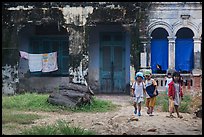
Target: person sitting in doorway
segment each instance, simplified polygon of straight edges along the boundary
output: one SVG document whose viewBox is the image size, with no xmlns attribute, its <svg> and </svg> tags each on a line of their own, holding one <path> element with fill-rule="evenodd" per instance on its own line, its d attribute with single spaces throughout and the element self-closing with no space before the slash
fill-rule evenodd
<svg viewBox="0 0 204 137">
<path fill-rule="evenodd" d="M 161 65 L 157 64 L 156 67 L 156 73 L 162 74 L 160 73 L 162 73 L 162 69 Z"/>
</svg>

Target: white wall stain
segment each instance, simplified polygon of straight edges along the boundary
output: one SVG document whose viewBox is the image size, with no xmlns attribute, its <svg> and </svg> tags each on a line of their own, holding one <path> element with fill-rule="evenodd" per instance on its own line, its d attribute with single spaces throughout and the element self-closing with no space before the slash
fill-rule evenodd
<svg viewBox="0 0 204 137">
<path fill-rule="evenodd" d="M 3 79 L 2 86 L 2 92 L 3 94 L 7 94 L 11 95 L 15 94 L 15 93 L 17 89 L 17 84 L 19 83 L 18 72 L 18 63 L 16 66 L 12 67 L 10 66 L 12 65 L 7 65 L 7 63 L 5 67 L 4 65 L 2 68 L 2 81 Z"/>
<path fill-rule="evenodd" d="M 84 68 L 83 63 L 88 62 L 88 56 L 84 55 L 84 57 L 80 63 L 80 65 L 76 68 L 75 69 L 71 68 L 69 70 L 69 74 L 73 76 L 72 82 L 74 83 L 78 83 L 87 85 L 87 80 L 86 82 L 85 76 L 89 75 L 88 74 L 88 68 Z"/>
<path fill-rule="evenodd" d="M 61 9 L 63 14 L 66 21 L 65 23 L 68 24 L 73 24 L 77 26 L 81 26 L 85 25 L 87 20 L 85 19 L 89 16 L 88 15 L 93 13 L 93 9 L 94 9 L 93 7 L 89 6 L 82 8 L 84 7 L 71 7 L 67 6 Z"/>
</svg>

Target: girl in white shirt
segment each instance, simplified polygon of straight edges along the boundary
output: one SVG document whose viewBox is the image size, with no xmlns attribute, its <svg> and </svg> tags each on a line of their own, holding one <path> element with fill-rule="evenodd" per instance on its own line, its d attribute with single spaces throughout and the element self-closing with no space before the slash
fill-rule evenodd
<svg viewBox="0 0 204 137">
<path fill-rule="evenodd" d="M 168 84 L 172 81 L 172 78 L 171 73 L 168 73 L 166 79 L 165 77 L 166 82 L 166 86 L 165 84 L 166 89 L 166 93 L 168 96 L 168 86 L 169 88 Z"/>
</svg>

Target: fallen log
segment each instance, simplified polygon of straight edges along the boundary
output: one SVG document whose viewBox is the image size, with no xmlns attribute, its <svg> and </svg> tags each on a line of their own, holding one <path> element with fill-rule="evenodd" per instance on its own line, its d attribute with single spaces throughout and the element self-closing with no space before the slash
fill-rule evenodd
<svg viewBox="0 0 204 137">
<path fill-rule="evenodd" d="M 90 104 L 92 100 L 92 96 L 94 95 L 93 91 L 87 86 L 78 84 L 70 83 L 67 85 L 62 85 L 59 87 L 59 91 L 56 91 L 50 94 L 47 101 L 52 104 L 56 105 L 60 105 L 68 107 L 74 107 L 86 104 Z"/>
<path fill-rule="evenodd" d="M 61 85 L 59 86 L 59 90 L 72 90 L 82 92 L 88 92 L 89 90 L 87 86 L 79 84 L 70 83 L 67 85 Z"/>
<path fill-rule="evenodd" d="M 48 101 L 50 103 L 56 105 L 61 105 L 67 107 L 73 107 L 77 105 L 77 101 L 74 100 L 70 98 L 68 98 L 65 96 L 64 96 L 57 92 L 54 92 L 49 96 Z"/>
</svg>

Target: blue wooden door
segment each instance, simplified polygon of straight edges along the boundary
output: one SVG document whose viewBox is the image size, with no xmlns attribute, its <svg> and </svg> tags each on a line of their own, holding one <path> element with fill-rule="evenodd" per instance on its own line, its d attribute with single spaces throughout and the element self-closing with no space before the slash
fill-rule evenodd
<svg viewBox="0 0 204 137">
<path fill-rule="evenodd" d="M 100 46 L 100 88 L 101 92 L 108 93 L 113 93 L 124 92 L 125 88 L 125 72 L 124 74 L 125 68 L 124 62 L 125 55 L 124 57 L 125 50 L 123 41 L 123 37 L 122 36 L 120 40 L 118 34 L 118 33 L 108 33 L 108 36 L 110 36 L 110 39 L 104 41 L 104 39 L 102 38 Z M 123 35 L 119 33 L 121 35 L 121 36 Z M 117 38 L 118 36 L 118 40 Z"/>
<path fill-rule="evenodd" d="M 194 61 L 193 50 L 194 50 L 193 45 L 193 39 L 178 39 L 177 37 L 176 41 L 175 52 L 176 55 L 175 56 L 176 60 L 175 58 L 175 67 L 177 71 L 191 71 L 193 68 Z"/>
<path fill-rule="evenodd" d="M 168 68 L 168 40 L 166 39 L 152 39 L 151 42 L 151 66 L 153 73 L 156 71 L 156 66 L 157 64 L 161 65 L 162 69 L 162 70 L 166 71 Z"/>
</svg>

